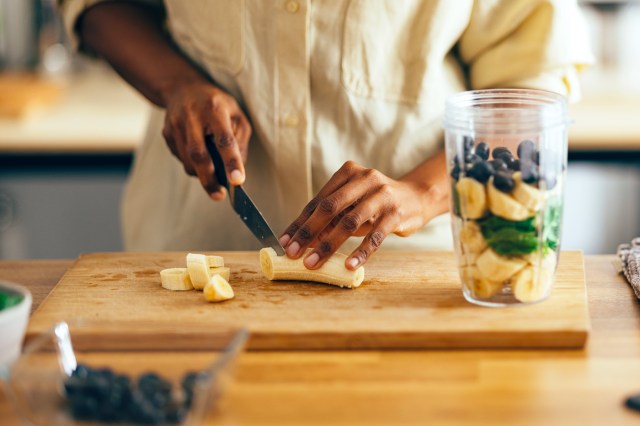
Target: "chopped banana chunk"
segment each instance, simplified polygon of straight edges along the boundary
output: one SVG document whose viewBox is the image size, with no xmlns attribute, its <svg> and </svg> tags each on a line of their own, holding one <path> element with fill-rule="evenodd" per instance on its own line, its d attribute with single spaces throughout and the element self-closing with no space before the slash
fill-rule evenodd
<svg viewBox="0 0 640 426">
<path fill-rule="evenodd" d="M 205 286 L 203 290 L 203 293 L 206 300 L 212 302 L 217 302 L 226 300 L 230 299 L 234 297 L 234 293 L 232 288 L 225 278 L 218 274 L 214 274 L 210 279 Z"/>
<path fill-rule="evenodd" d="M 203 290 L 205 286 L 209 281 L 211 275 L 210 272 L 207 257 L 203 254 L 197 254 L 189 253 L 186 257 L 187 268 L 194 288 L 197 290 Z"/>
<path fill-rule="evenodd" d="M 206 256 L 207 263 L 209 268 L 213 268 L 224 267 L 224 258 L 221 256 L 211 255 L 207 255 L 209 256 Z"/>
<path fill-rule="evenodd" d="M 162 287 L 166 289 L 175 291 L 192 290 L 193 286 L 190 277 L 188 273 L 187 268 L 170 268 L 160 271 Z"/>
</svg>

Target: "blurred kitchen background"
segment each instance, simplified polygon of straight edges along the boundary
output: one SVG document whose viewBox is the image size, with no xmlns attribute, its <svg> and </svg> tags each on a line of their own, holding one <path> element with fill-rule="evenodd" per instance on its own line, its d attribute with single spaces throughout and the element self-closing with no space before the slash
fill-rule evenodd
<svg viewBox="0 0 640 426">
<path fill-rule="evenodd" d="M 146 101 L 126 85 L 104 65 L 72 54 L 55 10 L 55 0 L 0 0 L 0 258 L 72 258 L 83 252 L 120 250 L 119 201 L 130 165 L 133 151 L 143 136 L 148 109 Z M 580 0 L 590 29 L 597 64 L 583 75 L 583 101 L 571 107 L 571 115 L 575 122 L 570 131 L 570 148 L 563 241 L 563 249 L 579 249 L 588 254 L 613 253 L 618 245 L 640 235 L 640 0 Z"/>
</svg>

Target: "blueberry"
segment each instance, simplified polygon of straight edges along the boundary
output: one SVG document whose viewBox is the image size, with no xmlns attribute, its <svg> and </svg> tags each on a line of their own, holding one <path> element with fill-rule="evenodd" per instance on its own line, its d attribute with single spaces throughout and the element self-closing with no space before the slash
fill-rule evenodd
<svg viewBox="0 0 640 426">
<path fill-rule="evenodd" d="M 488 161 L 488 165 L 489 163 L 493 168 L 496 171 L 503 170 L 507 170 L 508 168 L 506 164 L 503 160 L 499 159 L 494 160 Z"/>
<path fill-rule="evenodd" d="M 511 172 L 506 170 L 500 170 L 494 175 L 494 179 L 493 183 L 496 188 L 501 191 L 507 193 L 513 190 L 515 183 Z"/>
<path fill-rule="evenodd" d="M 533 184 L 538 182 L 539 176 L 537 171 L 537 167 L 534 163 L 529 160 L 522 160 L 520 165 L 522 180 L 529 184 Z"/>
<path fill-rule="evenodd" d="M 517 154 L 520 159 L 532 159 L 535 152 L 535 145 L 533 141 L 529 140 L 524 140 L 518 145 L 517 150 Z"/>
<path fill-rule="evenodd" d="M 513 155 L 510 150 L 506 147 L 497 147 L 493 149 L 493 158 L 495 159 L 499 159 L 506 155 L 513 157 Z"/>
<path fill-rule="evenodd" d="M 90 420 L 94 419 L 95 414 L 98 409 L 99 404 L 95 398 L 88 396 L 80 396 L 74 398 L 70 400 L 70 406 L 73 417 L 80 420 Z"/>
<path fill-rule="evenodd" d="M 481 159 L 486 160 L 489 158 L 490 153 L 490 149 L 488 144 L 484 142 L 482 142 L 477 145 L 475 150 L 475 154 L 481 158 Z"/>
<path fill-rule="evenodd" d="M 72 377 L 77 377 L 81 379 L 86 379 L 89 375 L 90 368 L 83 364 L 77 364 L 76 368 L 72 373 Z"/>
<path fill-rule="evenodd" d="M 468 154 L 473 153 L 474 140 L 472 137 L 468 136 L 463 136 L 463 147 L 465 155 Z"/>
<path fill-rule="evenodd" d="M 505 163 L 507 168 L 513 171 L 518 171 L 520 168 L 520 164 L 519 160 L 516 160 L 513 156 L 509 156 L 503 155 L 501 159 Z"/>
<path fill-rule="evenodd" d="M 634 410 L 640 411 L 640 394 L 639 394 L 628 397 L 625 402 L 626 407 L 627 407 Z"/>
<path fill-rule="evenodd" d="M 459 165 L 457 162 L 453 167 L 451 172 L 451 176 L 456 182 L 459 178 L 461 170 Z"/>
<path fill-rule="evenodd" d="M 495 171 L 491 165 L 486 162 L 478 162 L 468 171 L 467 175 L 472 178 L 482 183 L 486 183 L 491 176 L 492 176 Z"/>
<path fill-rule="evenodd" d="M 468 167 L 467 168 L 483 160 L 477 155 L 475 154 L 467 154 L 465 157 L 465 163 Z"/>
</svg>

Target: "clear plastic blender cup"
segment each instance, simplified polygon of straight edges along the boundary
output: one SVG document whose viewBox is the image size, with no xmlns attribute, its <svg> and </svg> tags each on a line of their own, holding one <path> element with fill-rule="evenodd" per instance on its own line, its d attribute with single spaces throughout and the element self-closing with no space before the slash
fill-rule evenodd
<svg viewBox="0 0 640 426">
<path fill-rule="evenodd" d="M 563 186 L 567 160 L 567 102 L 563 96 L 546 91 L 511 89 L 494 89 L 459 93 L 449 98 L 446 105 L 444 126 L 448 167 L 451 185 L 452 229 L 464 298 L 473 303 L 486 306 L 503 306 L 541 302 L 551 295 L 559 255 L 563 197 Z"/>
</svg>

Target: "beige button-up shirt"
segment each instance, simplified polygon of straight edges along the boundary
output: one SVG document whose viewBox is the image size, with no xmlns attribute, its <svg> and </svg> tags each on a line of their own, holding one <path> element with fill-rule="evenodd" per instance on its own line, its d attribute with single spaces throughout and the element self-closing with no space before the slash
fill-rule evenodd
<svg viewBox="0 0 640 426">
<path fill-rule="evenodd" d="M 350 159 L 379 171 L 398 179 L 442 148 L 441 118 L 446 96 L 469 88 L 520 87 L 546 89 L 575 97 L 577 69 L 591 60 L 586 44 L 586 34 L 575 0 L 164 0 L 145 0 L 166 9 L 168 29 L 178 46 L 247 109 L 254 131 L 249 150 L 246 188 L 278 234 L 300 213 L 301 209 L 344 162 Z M 155 109 L 150 120 L 147 135 L 136 156 L 122 206 L 126 248 L 132 250 L 160 250 L 253 249 L 259 246 L 226 202 L 212 202 L 195 178 L 187 177 L 177 159 L 171 155 L 162 138 L 163 111 Z M 445 214 L 409 238 L 390 236 L 382 247 L 413 248 L 451 248 L 449 221 Z M 97 0 L 61 0 L 65 21 L 76 44 L 73 29 L 78 15 Z"/>
</svg>

